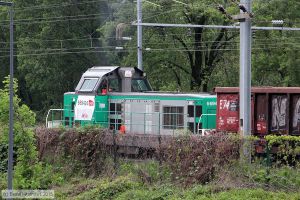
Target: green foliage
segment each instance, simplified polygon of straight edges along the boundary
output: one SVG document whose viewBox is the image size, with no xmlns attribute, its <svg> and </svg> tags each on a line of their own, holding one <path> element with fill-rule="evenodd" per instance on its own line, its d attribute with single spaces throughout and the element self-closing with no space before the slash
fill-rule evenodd
<svg viewBox="0 0 300 200">
<path fill-rule="evenodd" d="M 266 166 L 263 160 L 257 160 L 252 163 L 240 162 L 234 162 L 227 166 L 219 173 L 218 177 L 222 179 L 222 182 L 219 182 L 222 187 L 228 187 L 230 184 L 230 187 L 238 187 L 243 184 L 245 188 L 250 187 L 269 189 L 272 190 L 285 192 L 287 191 L 292 192 L 296 192 L 300 193 L 300 171 L 298 166 L 293 167 L 285 166 Z M 218 182 L 218 179 L 215 181 Z"/>
<path fill-rule="evenodd" d="M 131 41 L 116 40 L 116 29 L 118 24 L 127 24 L 136 19 L 136 7 L 133 1 L 112 2 L 83 0 L 79 3 L 71 1 L 53 0 L 15 0 L 16 11 L 14 19 L 25 22 L 16 24 L 17 50 L 16 74 L 21 84 L 20 96 L 33 110 L 44 111 L 52 107 L 61 106 L 63 93 L 67 91 L 73 91 L 82 73 L 89 67 L 96 65 L 109 65 L 132 66 L 137 66 L 136 45 L 136 28 L 127 25 L 124 29 L 122 36 L 131 37 Z M 143 66 L 154 89 L 166 91 L 192 91 L 209 90 L 216 86 L 237 86 L 239 82 L 239 47 L 238 30 L 226 30 L 175 28 L 149 27 L 143 29 Z M 275 86 L 300 86 L 300 64 L 298 44 L 299 31 L 254 31 L 253 35 L 252 62 L 252 83 L 256 86 L 268 85 Z M 157 23 L 175 23 L 233 25 L 234 21 L 227 18 L 215 8 L 217 4 L 223 5 L 229 15 L 236 15 L 239 11 L 238 7 L 230 1 L 220 0 L 211 1 L 199 0 L 184 0 L 187 7 L 170 0 L 153 0 L 158 6 L 144 2 L 143 7 L 143 21 Z M 281 19 L 285 21 L 284 26 L 297 26 L 296 22 L 299 18 L 299 4 L 297 0 L 284 1 L 280 0 L 270 1 L 253 1 L 253 26 L 270 26 L 271 19 Z M 0 82 L 9 72 L 9 67 L 8 51 L 0 59 Z M 9 48 L 9 32 L 5 30 L 0 33 L 1 40 L 8 42 L 2 44 L 5 49 Z M 8 15 L 5 8 L 1 7 L 1 21 L 8 20 Z M 123 46 L 125 51 L 115 51 L 114 46 Z M 43 119 L 42 112 L 37 116 L 39 121 Z M 28 9 L 37 5 L 44 8 Z M 55 4 L 63 6 L 53 6 Z"/>
<path fill-rule="evenodd" d="M 300 188 L 300 172 L 289 167 L 283 167 L 281 168 L 273 168 L 269 169 L 263 168 L 259 170 L 257 170 L 253 177 L 255 181 L 259 182 L 257 183 L 267 184 L 273 187 L 286 189 L 291 190 Z"/>
<path fill-rule="evenodd" d="M 96 198 L 99 199 L 111 199 L 123 192 L 134 188 L 139 187 L 139 184 L 131 180 L 126 177 L 121 177 L 111 182 L 109 181 L 100 185 L 99 189 L 99 193 L 98 193 Z"/>
<path fill-rule="evenodd" d="M 300 155 L 300 137 L 298 136 L 282 135 L 284 136 L 269 135 L 265 137 L 268 144 L 268 148 L 273 149 L 275 148 L 276 156 L 281 158 L 284 162 L 288 163 L 292 161 L 293 162 L 298 162 L 297 157 L 298 156 Z"/>
<path fill-rule="evenodd" d="M 31 189 L 40 188 L 47 188 L 51 184 L 61 181 L 60 177 L 53 173 L 50 166 L 43 166 L 38 160 L 38 153 L 36 149 L 36 142 L 34 134 L 32 127 L 35 123 L 35 114 L 30 110 L 28 106 L 21 104 L 21 101 L 16 94 L 14 97 L 14 110 L 15 114 L 14 127 L 14 149 L 15 153 L 14 157 L 16 165 L 14 167 L 14 188 L 21 188 Z M 7 167 L 8 143 L 8 120 L 9 100 L 8 79 L 6 79 L 4 89 L 0 90 L 0 134 L 0 147 L 1 151 L 0 157 L 5 159 L 3 161 L 1 158 L 0 167 L 0 173 L 6 172 Z M 17 94 L 17 82 L 15 79 L 15 89 L 14 93 Z"/>
<path fill-rule="evenodd" d="M 130 190 L 123 193 L 115 199 L 118 199 L 116 200 L 129 199 L 136 199 L 140 200 L 145 199 L 154 200 L 173 199 L 177 199 L 172 196 L 176 194 L 176 190 L 167 186 L 162 186 L 160 187 L 156 187 L 148 189 L 149 188 L 143 188 L 136 190 Z"/>
<path fill-rule="evenodd" d="M 165 183 L 166 182 L 170 181 L 171 175 L 171 173 L 168 167 L 164 165 L 160 165 L 158 161 L 148 161 L 141 163 L 130 162 L 126 161 L 127 162 L 122 162 L 119 167 L 118 174 L 122 175 L 126 175 L 130 174 L 135 175 L 138 179 L 140 181 L 147 184 L 151 184 L 161 182 Z"/>
<path fill-rule="evenodd" d="M 119 177 L 113 180 L 77 180 L 81 182 L 73 184 L 72 182 L 62 188 L 57 188 L 56 197 L 58 199 L 70 199 L 68 198 L 85 200 L 90 199 L 112 199 L 121 200 L 125 199 L 138 200 L 160 200 L 164 199 L 181 200 L 195 200 L 193 199 L 208 200 L 213 199 L 218 200 L 237 199 L 235 200 L 244 199 L 265 199 L 269 200 L 278 199 L 288 199 L 295 200 L 300 198 L 299 193 L 290 192 L 290 193 L 266 191 L 262 189 L 239 189 L 219 188 L 215 186 L 210 186 L 196 185 L 190 188 L 185 189 L 179 186 L 163 185 L 158 185 L 147 187 L 141 185 L 134 182 L 127 177 Z"/>
<path fill-rule="evenodd" d="M 215 195 L 212 195 L 212 198 L 199 198 L 202 199 L 209 199 L 224 200 L 229 199 L 236 200 L 245 199 L 250 200 L 263 199 L 267 200 L 282 199 L 290 199 L 295 200 L 299 198 L 300 197 L 299 194 L 292 194 L 280 192 L 271 192 L 265 191 L 261 189 L 253 189 L 255 190 L 247 189 L 242 189 L 240 190 L 236 189 L 234 190 L 223 192 L 221 192 Z"/>
<path fill-rule="evenodd" d="M 35 153 L 36 153 L 34 145 L 34 141 L 33 132 L 29 128 L 34 125 L 35 121 L 35 115 L 25 104 L 21 105 L 21 100 L 15 95 L 13 103 L 15 116 L 14 127 L 14 134 L 15 146 L 18 157 L 18 159 L 23 159 L 23 156 L 31 157 Z M 9 77 L 4 82 L 5 88 L 0 90 L 0 142 L 1 156 L 4 160 L 1 159 L 1 164 L 0 168 L 3 173 L 7 168 L 7 158 L 6 160 L 8 154 L 7 150 L 8 145 L 9 115 L 9 87 L 8 89 L 9 83 Z M 18 92 L 17 91 L 17 82 L 15 79 L 14 84 L 15 88 L 14 89 L 14 93 Z"/>
<path fill-rule="evenodd" d="M 0 173 L 0 190 L 4 190 L 7 189 L 7 176 L 6 175 L 8 174 Z M 1 195 L 0 198 L 1 200 Z"/>
<path fill-rule="evenodd" d="M 16 10 L 15 19 L 18 20 L 30 19 L 28 23 L 17 25 L 15 34 L 18 39 L 17 47 L 18 49 L 18 55 L 16 64 L 17 68 L 17 76 L 20 81 L 22 89 L 20 93 L 23 100 L 31 106 L 35 110 L 44 111 L 52 107 L 57 107 L 61 105 L 62 96 L 64 92 L 73 91 L 80 78 L 81 74 L 88 68 L 94 65 L 107 65 L 104 53 L 95 52 L 94 47 L 102 47 L 101 43 L 97 38 L 101 35 L 97 32 L 97 28 L 110 16 L 106 1 L 92 1 L 86 0 L 78 2 L 57 0 L 30 0 L 26 1 L 20 0 L 14 0 Z M 22 12 L 24 7 L 29 8 L 37 6 L 42 7 L 46 9 L 26 9 Z M 38 18 L 43 23 L 34 23 Z M 42 120 L 42 112 L 38 117 Z"/>
<path fill-rule="evenodd" d="M 278 143 L 281 144 L 285 142 L 296 142 L 296 144 L 294 145 L 298 146 L 300 142 L 300 137 L 296 136 L 285 135 L 281 136 L 271 135 L 267 135 L 266 138 L 267 142 L 268 140 L 269 145 L 278 144 Z"/>
<path fill-rule="evenodd" d="M 8 151 L 7 153 L 8 145 L 8 143 L 0 143 L 0 172 L 3 172 L 7 170 L 8 156 L 7 158 L 8 153 L 7 155 Z"/>
<path fill-rule="evenodd" d="M 128 176 L 119 176 L 121 177 L 116 177 L 112 179 L 103 178 L 101 179 L 91 179 L 73 178 L 68 181 L 68 183 L 57 188 L 55 188 L 56 194 L 56 199 L 67 199 L 71 198 L 76 199 L 86 200 L 107 199 L 115 199 L 121 194 L 129 190 L 139 189 L 142 188 L 141 184 L 132 179 L 132 177 Z"/>
<path fill-rule="evenodd" d="M 255 31 L 255 37 L 253 41 L 253 47 L 257 46 L 259 48 L 254 49 L 252 58 L 253 64 L 253 81 L 254 85 L 287 86 L 299 86 L 299 67 L 299 50 L 297 47 L 297 43 L 299 35 L 299 31 Z M 299 19 L 299 5 L 296 0 L 292 0 L 283 2 L 279 0 L 274 0 L 270 2 L 266 1 L 261 1 L 253 2 L 253 9 L 256 16 L 253 22 L 257 22 L 261 26 L 268 26 L 271 20 L 278 19 L 284 20 L 284 26 L 288 26 L 292 27 L 297 24 L 293 23 Z"/>
</svg>

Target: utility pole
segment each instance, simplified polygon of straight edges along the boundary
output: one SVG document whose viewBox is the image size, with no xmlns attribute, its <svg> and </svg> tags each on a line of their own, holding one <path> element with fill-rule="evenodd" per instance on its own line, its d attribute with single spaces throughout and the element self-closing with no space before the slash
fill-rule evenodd
<svg viewBox="0 0 300 200">
<path fill-rule="evenodd" d="M 9 10 L 10 24 L 10 74 L 9 95 L 9 137 L 8 158 L 8 175 L 7 179 L 8 183 L 8 190 L 12 190 L 13 188 L 13 147 L 14 143 L 13 139 L 14 139 L 13 133 L 14 119 L 13 98 L 14 94 L 13 80 L 13 76 L 14 72 L 13 73 L 14 68 L 13 59 L 13 46 L 14 42 L 13 29 L 13 3 L 11 2 L 4 2 L 0 1 L 0 6 L 6 6 L 10 8 Z"/>
<path fill-rule="evenodd" d="M 10 88 L 10 98 L 9 96 L 10 101 L 9 120 L 9 151 L 8 170 L 8 190 L 12 190 L 13 188 L 13 155 L 14 135 L 13 129 L 14 125 L 14 115 L 13 102 L 14 90 L 13 81 L 14 76 L 13 49 L 14 40 L 13 27 L 13 5 L 11 2 L 10 7 L 10 12 L 9 10 L 10 19 Z"/>
<path fill-rule="evenodd" d="M 252 37 L 251 22 L 252 18 L 251 9 L 251 0 L 240 0 L 239 9 L 240 7 L 240 14 L 232 17 L 240 21 L 240 67 L 239 90 L 239 131 L 242 135 L 244 139 L 244 143 L 243 143 L 241 155 L 242 155 L 241 160 L 243 162 L 251 162 L 251 147 L 246 137 L 251 135 L 251 41 Z"/>
<path fill-rule="evenodd" d="M 138 65 L 138 69 L 143 70 L 143 66 L 142 59 L 143 61 L 142 50 L 142 25 L 137 25 L 137 53 Z M 137 24 L 142 23 L 142 0 L 137 0 Z"/>
<path fill-rule="evenodd" d="M 243 136 L 251 136 L 251 15 L 251 0 L 241 0 L 240 2 L 241 14 L 239 14 L 244 16 L 240 20 L 240 101 L 240 130 Z"/>
</svg>

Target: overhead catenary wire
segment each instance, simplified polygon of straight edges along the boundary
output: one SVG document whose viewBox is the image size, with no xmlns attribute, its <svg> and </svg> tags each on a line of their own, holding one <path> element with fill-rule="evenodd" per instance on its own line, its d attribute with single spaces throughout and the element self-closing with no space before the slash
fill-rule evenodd
<svg viewBox="0 0 300 200">
<path fill-rule="evenodd" d="M 285 45 L 289 45 L 291 47 L 295 46 L 300 44 L 300 42 L 283 42 L 271 43 L 267 41 L 265 42 L 255 42 L 254 45 L 257 46 L 268 46 L 266 47 L 274 46 L 281 47 Z M 145 43 L 148 47 L 157 45 L 155 46 L 163 46 L 168 45 L 175 46 L 175 44 L 177 44 L 176 46 L 181 46 L 181 44 L 180 43 L 168 42 L 164 43 L 148 42 L 150 43 Z M 81 47 L 71 48 L 74 49 L 78 49 L 87 48 L 96 49 L 115 48 L 119 46 L 90 46 L 86 45 L 86 47 Z M 193 46 L 196 44 L 202 45 L 206 45 L 214 43 L 214 41 L 207 41 L 203 42 L 195 42 L 197 43 L 191 42 L 185 42 L 186 45 L 190 45 L 189 47 Z M 227 43 L 227 46 L 236 46 L 240 43 L 238 42 L 236 42 L 224 41 L 219 43 Z M 71 49 L 63 46 L 58 47 L 60 48 L 45 48 L 47 51 L 47 49 L 52 50 L 56 50 Z M 26 48 L 20 47 L 19 48 L 15 48 L 16 50 L 20 49 L 21 50 L 39 50 L 35 48 L 34 49 L 30 48 Z M 9 48 L 0 48 L 0 50 L 5 50 L 9 51 Z M 133 48 L 134 50 L 134 47 L 127 46 L 127 48 Z M 42 45 L 41 45 L 39 46 L 44 46 Z"/>
<path fill-rule="evenodd" d="M 29 51 L 33 52 L 30 55 L 48 55 L 46 54 L 51 55 L 55 53 L 60 54 L 65 52 L 69 53 L 73 53 L 100 52 L 120 52 L 120 50 L 116 50 L 116 46 L 109 46 L 105 47 L 90 47 L 76 48 L 48 49 L 26 49 L 24 52 L 29 52 Z M 230 47 L 225 48 L 215 49 L 188 49 L 188 50 L 182 47 L 176 48 L 149 48 L 147 47 L 142 50 L 144 51 L 168 51 L 187 52 L 185 51 L 193 52 L 197 52 L 197 51 L 201 52 L 222 51 L 237 51 L 240 49 L 238 48 L 228 46 Z M 253 50 L 274 49 L 278 49 L 278 46 L 269 44 L 268 46 L 264 44 L 265 48 L 259 47 L 255 47 L 258 45 L 253 46 Z M 136 51 L 136 47 L 127 47 L 123 49 L 122 48 L 122 52 L 132 52 Z M 16 56 L 28 55 L 30 54 L 26 54 L 23 53 L 19 54 L 14 55 Z M 299 49 L 300 49 L 300 45 L 298 46 L 293 47 L 294 50 Z M 0 56 L 0 58 L 6 57 L 8 56 Z M 4 52 L 9 52 L 7 51 L 1 51 Z M 22 49 L 21 52 L 22 52 L 24 51 Z M 42 53 L 37 53 L 40 52 Z"/>
<path fill-rule="evenodd" d="M 106 3 L 109 1 L 105 0 L 94 0 L 92 1 L 81 2 L 73 3 L 69 3 L 51 4 L 39 5 L 24 7 L 16 7 L 14 8 L 14 12 L 23 12 L 28 10 L 29 11 L 37 10 L 42 9 L 59 8 L 70 6 L 79 5 L 90 4 L 94 3 L 98 3 L 102 2 Z M 3 13 L 7 13 L 3 11 L 4 12 L 0 12 L 0 14 Z M 128 3 L 132 4 L 129 2 L 128 2 Z M 112 3 L 114 2 L 109 2 Z M 116 3 L 118 3 L 117 1 Z"/>
<path fill-rule="evenodd" d="M 258 40 L 254 40 L 254 45 L 266 45 L 270 46 L 274 45 L 278 46 L 289 45 L 296 45 L 300 43 L 296 41 L 287 41 L 285 42 L 279 39 L 275 40 L 271 39 L 256 39 Z M 41 44 L 38 46 L 43 46 L 47 45 L 48 47 L 52 42 L 52 46 L 59 46 L 59 50 L 71 45 L 64 45 L 63 42 L 66 41 L 71 41 L 67 39 L 68 40 L 45 40 L 45 44 Z M 149 46 L 153 45 L 157 45 L 161 46 L 166 45 L 173 45 L 177 44 L 181 46 L 181 44 L 180 43 L 168 42 L 147 42 L 147 39 L 145 43 L 145 44 Z M 202 41 L 200 42 L 186 41 L 185 44 L 194 46 L 195 45 L 207 45 L 212 44 L 216 41 Z M 90 40 L 86 39 L 80 39 L 77 41 L 82 41 L 86 40 L 88 42 L 86 46 L 89 46 L 88 48 L 114 48 L 117 46 L 102 46 L 98 47 L 97 45 L 93 46 L 90 46 L 91 45 Z M 240 41 L 221 41 L 219 42 L 225 44 L 230 45 L 238 45 Z M 15 44 L 19 44 L 34 43 L 43 42 L 43 40 L 37 40 L 39 41 L 21 42 L 15 42 Z M 2 47 L 4 48 L 0 48 L 0 50 L 6 50 L 10 49 L 8 48 Z M 276 44 L 272 43 L 270 45 L 270 41 L 277 41 Z M 0 42 L 0 44 L 9 44 L 6 42 Z M 23 49 L 23 47 L 21 46 L 15 49 L 21 48 L 19 49 Z M 30 48 L 24 48 L 27 49 L 32 49 Z M 47 42 L 50 41 L 50 44 Z M 70 40 L 73 41 L 75 40 Z"/>
<path fill-rule="evenodd" d="M 56 8 L 60 8 L 68 6 L 76 5 L 80 5 L 87 4 L 103 2 L 107 2 L 107 0 L 96 0 L 94 1 L 81 2 L 73 3 L 53 4 L 44 5 L 40 6 L 32 6 L 20 8 L 15 8 L 14 10 L 15 12 L 28 10 L 30 11 L 38 9 Z M 186 6 L 188 6 L 188 4 L 180 1 L 175 0 L 171 0 L 178 3 L 182 5 L 183 4 Z M 215 2 L 215 3 L 211 5 L 207 5 L 206 8 L 213 8 L 213 6 L 218 5 L 220 5 Z M 24 21 L 29 20 L 35 20 L 33 19 L 22 19 L 18 20 L 15 20 L 16 22 L 24 20 Z M 55 18 L 59 18 L 70 17 L 72 16 L 62 16 L 60 17 L 52 17 L 53 19 Z M 156 16 L 158 15 L 154 15 L 150 16 L 145 18 L 146 19 L 151 18 Z M 112 14 L 110 13 L 102 13 L 98 15 Z M 159 13 L 162 14 L 169 13 L 167 12 L 163 12 L 163 11 Z M 155 4 L 161 7 L 165 7 L 163 5 Z M 269 22 L 267 21 L 257 21 L 260 22 Z M 197 8 L 197 6 L 193 6 L 193 8 Z M 203 8 L 203 6 L 199 6 L 199 8 Z M 3 11 L 4 12 L 0 12 L 0 14 L 3 13 L 7 13 Z M 300 23 L 300 22 L 291 22 L 294 23 Z M 269 5 L 271 1 L 266 4 Z M 153 3 L 149 1 L 148 1 L 146 2 Z M 177 10 L 173 10 L 172 12 L 173 12 Z M 273 0 L 274 2 L 277 0 Z M 108 3 L 112 3 L 114 2 L 110 2 Z M 259 10 L 262 9 L 261 7 Z M 131 4 L 132 3 L 128 2 L 129 3 Z M 174 5 L 179 5 L 177 4 L 176 4 Z M 96 15 L 95 13 L 94 15 Z"/>
<path fill-rule="evenodd" d="M 23 19 L 16 19 L 15 22 L 16 25 L 27 25 L 32 24 L 51 23 L 55 23 L 69 21 L 79 21 L 97 19 L 101 17 L 101 16 L 105 16 L 111 13 L 98 13 L 96 14 L 79 15 L 67 16 L 59 16 L 43 18 Z M 177 11 L 178 10 L 173 9 L 166 12 L 167 11 L 162 11 L 152 15 L 152 16 L 145 17 L 144 19 L 148 19 L 161 15 Z M 7 26 L 9 25 L 5 23 L 1 23 L 0 26 Z M 131 20 L 132 22 L 135 17 L 131 15 L 133 14 L 128 14 L 128 16 L 132 16 L 132 20 Z M 6 22 L 8 22 L 8 20 L 3 20 Z M 99 2 L 97 1 L 90 1 L 93 2 Z M 67 4 L 70 5 L 74 5 L 72 4 Z M 82 3 L 85 4 L 87 3 Z"/>
<path fill-rule="evenodd" d="M 70 16 L 64 16 L 67 17 L 74 18 L 86 16 L 91 16 L 96 15 L 97 17 L 97 15 L 101 16 L 98 14 L 89 14 L 91 15 L 86 15 Z M 63 20 L 53 20 L 53 22 L 66 21 L 70 19 L 65 19 Z M 102 2 L 98 0 L 99 1 L 93 1 L 81 3 L 84 4 L 94 2 Z M 63 16 L 59 17 L 55 17 L 52 19 L 60 19 L 65 17 Z M 28 20 L 26 19 L 21 19 L 20 20 L 21 23 L 22 21 L 23 20 L 23 22 L 28 22 Z M 82 19 L 77 19 L 80 20 L 89 20 L 85 18 L 80 18 Z M 50 19 L 48 18 L 41 18 L 42 20 L 46 19 Z M 42 23 L 44 22 L 33 22 L 36 23 Z M 54 4 L 54 5 L 51 6 L 58 6 L 58 3 L 57 5 Z M 48 21 L 45 22 L 45 23 L 50 22 L 52 22 L 48 20 Z M 42 8 L 43 6 L 39 7 L 35 7 L 38 8 Z M 60 42 L 65 40 L 58 40 Z M 77 4 L 79 3 L 75 3 L 73 4 Z M 30 8 L 32 7 L 28 7 L 28 9 Z M 30 20 L 35 20 L 33 19 L 32 19 Z M 73 20 L 78 20 L 76 19 L 75 19 Z M 169 34 L 168 34 L 166 35 L 171 35 Z M 115 38 L 113 37 L 112 37 L 110 38 Z M 94 37 L 93 39 L 95 39 Z"/>
<path fill-rule="evenodd" d="M 42 42 L 60 42 L 79 41 L 84 41 L 97 40 L 101 40 L 116 39 L 116 37 L 92 37 L 91 39 L 90 35 L 86 35 L 86 36 L 75 38 L 55 39 L 44 39 L 36 38 L 30 39 L 28 40 L 27 38 L 23 40 L 18 40 L 13 43 L 17 44 L 35 43 Z M 294 36 L 288 36 L 287 38 L 285 35 L 283 39 L 282 37 L 276 38 L 254 38 L 253 41 L 261 41 L 259 40 L 266 41 L 279 41 L 291 39 L 299 39 L 300 37 Z M 185 33 L 180 34 L 182 33 L 173 34 L 167 33 L 168 34 L 164 34 L 164 36 L 185 36 L 190 37 L 190 35 L 188 35 Z M 205 42 L 211 43 L 216 41 L 213 40 L 204 40 L 206 41 L 201 41 L 201 43 L 207 43 Z M 192 33 L 191 35 L 203 34 L 205 33 Z M 0 44 L 9 44 L 9 42 L 0 42 Z M 237 42 L 235 41 L 221 41 L 224 42 Z M 142 41 L 149 41 L 149 39 L 147 38 Z M 232 33 L 236 33 L 239 31 L 232 31 Z"/>
</svg>

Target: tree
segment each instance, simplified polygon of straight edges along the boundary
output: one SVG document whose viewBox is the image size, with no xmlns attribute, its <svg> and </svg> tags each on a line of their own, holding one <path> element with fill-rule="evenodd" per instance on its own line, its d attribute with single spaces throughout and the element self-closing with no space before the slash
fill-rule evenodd
<svg viewBox="0 0 300 200">
<path fill-rule="evenodd" d="M 298 31 L 256 31 L 254 37 L 254 47 L 252 60 L 253 62 L 253 79 L 254 85 L 289 86 L 300 86 L 299 76 L 300 72 L 299 67 L 299 39 L 300 35 Z M 278 19 L 285 21 L 283 25 L 276 25 L 279 26 L 285 26 L 292 27 L 296 25 L 295 22 L 300 19 L 299 6 L 300 6 L 299 2 L 294 0 L 286 1 L 274 0 L 269 2 L 259 1 L 254 4 L 254 10 L 256 10 L 255 17 L 256 15 L 255 22 L 262 26 L 270 26 L 271 20 Z"/>
<path fill-rule="evenodd" d="M 7 23 L 1 23 L 0 26 L 0 53 L 1 51 L 0 61 L 1 65 L 0 66 L 0 88 L 4 87 L 3 86 L 2 83 L 4 79 L 4 77 L 8 75 L 9 73 L 9 27 Z M 9 11 L 7 8 L 7 7 L 0 6 L 0 21 L 2 22 L 6 20 L 9 20 Z"/>
<path fill-rule="evenodd" d="M 22 97 L 29 103 L 34 110 L 40 110 L 44 111 L 48 109 L 52 106 L 60 106 L 64 92 L 73 91 L 82 74 L 87 68 L 105 63 L 105 54 L 96 51 L 101 51 L 101 44 L 98 39 L 99 35 L 96 30 L 107 16 L 107 4 L 103 1 L 80 1 L 82 2 L 72 1 L 64 2 L 60 0 L 45 0 L 37 2 L 33 1 L 26 3 L 26 7 L 31 7 L 35 5 L 40 5 L 36 8 L 30 9 L 26 12 L 16 14 L 17 19 L 28 19 L 28 23 L 20 23 L 17 25 L 18 39 L 18 66 L 19 76 L 24 86 L 23 92 L 28 90 L 27 94 L 22 93 Z M 23 10 L 25 3 L 19 2 L 18 6 Z M 24 32 L 24 29 L 29 31 Z"/>
<path fill-rule="evenodd" d="M 167 81 L 173 80 L 177 87 L 186 90 L 197 90 L 208 91 L 208 85 L 211 76 L 221 60 L 224 54 L 226 49 L 232 46 L 229 42 L 239 35 L 234 32 L 223 29 L 219 30 L 215 30 L 200 28 L 189 29 L 183 28 L 162 28 L 144 28 L 144 50 L 146 47 L 150 48 L 150 53 L 144 51 L 144 65 L 146 70 L 153 72 L 158 70 L 164 75 L 171 78 Z M 213 24 L 226 25 L 230 24 L 230 20 L 223 16 L 216 8 L 216 4 L 205 1 L 191 1 L 187 2 L 188 6 L 175 6 L 173 1 L 166 0 L 164 1 L 155 1 L 162 7 L 149 14 L 151 5 L 145 5 L 146 14 L 144 14 L 144 19 L 151 22 L 162 23 L 168 23 L 209 24 Z M 131 52 L 129 57 L 125 58 L 126 65 L 132 65 L 137 52 Z M 223 1 L 218 1 L 230 10 L 234 10 L 232 5 Z"/>
</svg>

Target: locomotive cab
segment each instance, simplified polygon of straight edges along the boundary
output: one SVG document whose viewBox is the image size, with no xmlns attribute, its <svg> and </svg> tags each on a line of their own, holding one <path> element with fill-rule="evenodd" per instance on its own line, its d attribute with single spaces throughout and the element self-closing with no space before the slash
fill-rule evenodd
<svg viewBox="0 0 300 200">
<path fill-rule="evenodd" d="M 137 68 L 121 67 L 92 67 L 85 72 L 82 76 L 75 90 L 75 94 L 82 94 L 105 95 L 110 92 L 144 92 L 153 91 L 146 77 L 145 73 Z"/>
<path fill-rule="evenodd" d="M 82 126 L 89 124 L 96 124 L 105 127 L 109 127 L 108 119 L 110 115 L 111 108 L 109 103 L 111 94 L 139 93 L 153 91 L 146 77 L 145 73 L 137 68 L 113 66 L 111 67 L 93 67 L 88 69 L 82 76 L 74 91 L 76 92 L 68 92 L 64 94 L 63 120 L 62 125 L 67 127 Z"/>
</svg>

